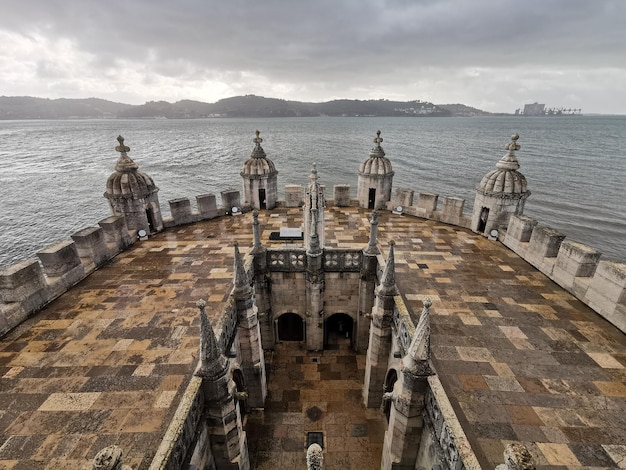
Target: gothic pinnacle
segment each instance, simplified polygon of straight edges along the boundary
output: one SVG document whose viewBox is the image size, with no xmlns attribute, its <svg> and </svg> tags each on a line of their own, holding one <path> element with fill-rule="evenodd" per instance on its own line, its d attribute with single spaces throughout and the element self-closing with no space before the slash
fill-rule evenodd
<svg viewBox="0 0 626 470">
<path fill-rule="evenodd" d="M 378 289 L 378 295 L 393 296 L 398 294 L 395 279 L 395 260 L 394 249 L 395 243 L 392 239 L 389 243 L 389 250 L 384 270 L 382 276 L 380 285 Z"/>
<path fill-rule="evenodd" d="M 200 312 L 200 352 L 199 363 L 195 375 L 205 378 L 211 379 L 220 376 L 226 369 L 226 358 L 219 351 L 216 337 L 205 310 L 206 305 L 206 301 L 201 299 L 196 304 Z"/>
<path fill-rule="evenodd" d="M 250 288 L 247 276 L 239 250 L 237 240 L 234 243 L 234 288 L 235 294 L 242 293 L 246 293 Z"/>
</svg>

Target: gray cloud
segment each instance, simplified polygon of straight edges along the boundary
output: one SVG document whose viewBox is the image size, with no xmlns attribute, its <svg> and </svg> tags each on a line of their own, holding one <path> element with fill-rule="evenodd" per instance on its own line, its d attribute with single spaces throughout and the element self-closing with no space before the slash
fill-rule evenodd
<svg viewBox="0 0 626 470">
<path fill-rule="evenodd" d="M 476 0 L 412 1 L 398 0 L 312 1 L 270 0 L 266 1 L 140 0 L 33 0 L 3 7 L 0 31 L 9 37 L 9 50 L 0 54 L 0 76 L 7 95 L 31 85 L 31 95 L 51 96 L 50 86 L 42 84 L 45 78 L 53 78 L 55 90 L 74 89 L 77 96 L 96 95 L 114 99 L 117 94 L 141 102 L 150 99 L 194 98 L 210 101 L 238 93 L 254 93 L 291 99 L 325 100 L 333 97 L 419 99 L 458 101 L 496 111 L 509 111 L 529 100 L 546 101 L 550 104 L 581 107 L 588 111 L 626 112 L 626 96 L 623 85 L 626 74 L 626 30 L 621 23 L 626 15 L 626 2 L 619 0 Z M 11 62 L 22 63 L 24 77 L 14 89 L 7 82 Z M 173 89 L 196 91 L 195 96 L 176 96 Z M 613 79 L 598 81 L 598 72 Z M 62 85 L 64 80 L 71 80 L 72 87 Z M 211 88 L 223 94 L 211 96 Z"/>
</svg>

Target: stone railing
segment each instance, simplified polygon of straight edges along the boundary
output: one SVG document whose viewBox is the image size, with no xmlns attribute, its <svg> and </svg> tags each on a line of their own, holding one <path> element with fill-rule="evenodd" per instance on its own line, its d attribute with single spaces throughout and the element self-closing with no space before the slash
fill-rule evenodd
<svg viewBox="0 0 626 470">
<path fill-rule="evenodd" d="M 578 242 L 567 240 L 565 235 L 554 229 L 539 225 L 534 219 L 524 216 L 512 216 L 502 243 L 606 319 L 623 332 L 626 332 L 626 264 L 609 260 L 600 260 L 601 253 L 593 248 Z"/>
</svg>

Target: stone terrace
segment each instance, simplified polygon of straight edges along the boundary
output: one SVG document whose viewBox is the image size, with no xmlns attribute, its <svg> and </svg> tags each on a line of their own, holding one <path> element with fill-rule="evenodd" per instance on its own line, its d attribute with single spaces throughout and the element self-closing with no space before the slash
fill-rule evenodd
<svg viewBox="0 0 626 470">
<path fill-rule="evenodd" d="M 249 213 L 171 229 L 138 243 L 3 338 L 0 344 L 0 469 L 82 468 L 104 446 L 116 444 L 123 448 L 126 462 L 134 469 L 147 469 L 196 363 L 199 332 L 195 301 L 204 297 L 214 322 L 232 287 L 233 242 L 237 239 L 244 254 L 251 245 L 251 217 Z M 389 240 L 396 240 L 397 281 L 411 313 L 420 313 L 424 296 L 432 297 L 432 343 L 435 367 L 483 468 L 492 468 L 502 461 L 503 446 L 512 441 L 525 442 L 537 460 L 539 469 L 626 468 L 626 339 L 623 334 L 499 243 L 491 242 L 464 229 L 416 218 L 383 213 L 379 219 L 379 242 L 383 253 Z M 361 248 L 367 244 L 369 211 L 351 207 L 326 210 L 326 247 Z M 302 213 L 297 209 L 283 209 L 261 214 L 262 242 L 270 248 L 269 233 L 283 226 L 300 226 Z"/>
</svg>

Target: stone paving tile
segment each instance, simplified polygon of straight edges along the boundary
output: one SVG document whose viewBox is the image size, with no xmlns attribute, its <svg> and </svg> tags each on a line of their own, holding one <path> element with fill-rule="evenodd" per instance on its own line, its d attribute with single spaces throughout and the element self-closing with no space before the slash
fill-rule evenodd
<svg viewBox="0 0 626 470">
<path fill-rule="evenodd" d="M 384 254 L 391 239 L 396 240 L 397 282 L 415 322 L 425 297 L 431 297 L 433 362 L 483 468 L 492 468 L 501 463 L 503 446 L 510 441 L 525 442 L 540 461 L 539 468 L 626 468 L 626 384 L 626 339 L 621 333 L 506 248 L 459 227 L 383 212 L 379 218 L 379 246 Z M 250 213 L 239 217 L 227 217 L 168 230 L 130 248 L 0 340 L 0 468 L 78 468 L 106 445 L 121 444 L 133 469 L 147 469 L 196 362 L 198 343 L 197 299 L 208 299 L 207 311 L 217 316 L 232 287 L 233 242 L 237 240 L 244 255 L 252 244 Z M 293 372 L 284 377 L 271 374 L 270 386 L 276 386 L 268 404 L 268 426 L 297 426 L 290 431 L 277 427 L 276 433 L 302 432 L 300 422 L 282 423 L 280 416 L 292 421 L 319 398 L 303 393 L 320 380 L 338 386 L 323 389 L 340 391 L 358 377 L 339 378 L 353 363 L 335 363 L 316 372 Z M 353 208 L 328 208 L 325 219 L 327 247 L 362 248 L 368 243 L 369 211 Z M 301 227 L 301 208 L 261 212 L 262 240 L 267 247 L 285 248 L 284 242 L 268 242 L 269 234 L 282 226 Z M 347 386 L 355 395 L 337 393 L 321 407 L 325 415 L 319 423 L 327 426 L 351 423 L 352 414 L 330 412 L 352 403 L 358 389 Z M 267 450 L 259 450 L 259 468 L 299 468 L 303 454 L 281 449 L 276 461 L 262 460 Z M 40 409 L 53 395 L 98 397 L 89 407 L 83 398 L 61 410 Z M 378 411 L 367 410 L 359 424 L 367 424 L 373 449 L 382 450 L 382 431 L 371 425 Z M 335 467 L 365 469 L 356 450 L 349 460 L 337 455 Z M 299 401 L 283 399 L 290 380 L 301 381 Z M 143 419 L 128 405 L 147 406 L 153 419 Z M 363 356 L 357 356 L 360 371 L 363 367 Z M 284 441 L 285 447 L 293 448 L 293 441 Z M 358 450 L 358 441 L 348 445 Z M 23 447 L 26 455 L 15 455 Z"/>
</svg>

